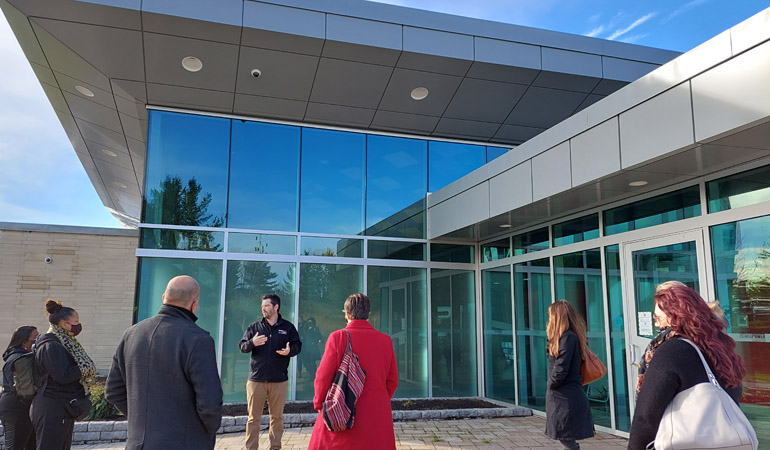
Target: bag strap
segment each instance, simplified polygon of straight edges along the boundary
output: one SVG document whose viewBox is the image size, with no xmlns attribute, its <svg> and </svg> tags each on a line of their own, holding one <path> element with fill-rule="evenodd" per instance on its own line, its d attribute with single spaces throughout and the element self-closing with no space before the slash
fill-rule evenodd
<svg viewBox="0 0 770 450">
<path fill-rule="evenodd" d="M 347 340 L 346 351 L 348 351 L 352 352 L 352 348 L 351 339 L 350 335 L 347 329 L 345 329 L 345 332 L 347 336 Z"/>
<path fill-rule="evenodd" d="M 701 360 L 705 370 L 708 378 L 711 383 L 719 389 L 724 390 L 712 372 L 702 353 L 696 344 L 691 341 L 687 339 L 682 339 L 683 341 L 688 343 L 695 349 L 699 356 Z"/>
</svg>

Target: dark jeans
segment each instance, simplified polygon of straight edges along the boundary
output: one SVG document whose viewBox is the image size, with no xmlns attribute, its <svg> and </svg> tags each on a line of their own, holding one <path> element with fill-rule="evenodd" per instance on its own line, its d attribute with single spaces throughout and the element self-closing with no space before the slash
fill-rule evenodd
<svg viewBox="0 0 770 450">
<path fill-rule="evenodd" d="M 36 434 L 36 438 L 37 450 L 70 450 L 75 419 L 68 414 L 64 406 L 65 400 L 38 395 L 32 402 L 30 414 Z"/>
<path fill-rule="evenodd" d="M 29 417 L 29 402 L 21 401 L 12 393 L 3 393 L 0 397 L 0 420 L 4 426 L 5 438 L 5 450 L 35 450 L 35 439 L 34 432 L 31 421 Z"/>
</svg>

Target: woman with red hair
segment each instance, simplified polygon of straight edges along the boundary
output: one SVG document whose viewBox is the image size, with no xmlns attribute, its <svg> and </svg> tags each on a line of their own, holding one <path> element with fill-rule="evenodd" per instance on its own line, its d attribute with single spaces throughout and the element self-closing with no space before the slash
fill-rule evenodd
<svg viewBox="0 0 770 450">
<path fill-rule="evenodd" d="M 666 282 L 655 290 L 655 322 L 661 331 L 644 353 L 644 364 L 647 370 L 641 371 L 637 383 L 637 399 L 629 439 L 628 450 L 642 450 L 655 439 L 661 419 L 667 406 L 677 394 L 701 383 L 709 381 L 696 350 L 682 339 L 689 339 L 700 349 L 720 384 L 737 404 L 742 393 L 742 380 L 746 373 L 741 358 L 735 352 L 735 341 L 724 332 L 724 322 L 715 315 L 709 306 L 696 291 L 678 282 Z"/>
</svg>

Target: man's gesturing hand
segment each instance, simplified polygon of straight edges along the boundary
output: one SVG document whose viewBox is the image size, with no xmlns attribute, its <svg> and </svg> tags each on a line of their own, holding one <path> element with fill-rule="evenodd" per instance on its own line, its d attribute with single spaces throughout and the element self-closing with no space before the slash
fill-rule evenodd
<svg viewBox="0 0 770 450">
<path fill-rule="evenodd" d="M 260 346 L 265 344 L 267 340 L 267 338 L 265 335 L 261 335 L 257 333 L 252 340 L 253 345 L 256 346 Z"/>
<path fill-rule="evenodd" d="M 277 350 L 276 353 L 281 354 L 279 355 L 285 356 L 289 355 L 290 349 L 289 343 L 287 341 L 286 347 L 280 350 Z"/>
</svg>

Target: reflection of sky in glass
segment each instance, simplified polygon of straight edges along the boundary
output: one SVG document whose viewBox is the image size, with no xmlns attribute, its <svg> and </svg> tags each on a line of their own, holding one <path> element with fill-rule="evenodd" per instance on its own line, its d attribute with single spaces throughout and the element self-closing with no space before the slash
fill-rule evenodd
<svg viewBox="0 0 770 450">
<path fill-rule="evenodd" d="M 363 257 L 363 241 L 354 239 L 325 238 L 317 237 L 302 237 L 300 254 L 314 256 L 330 256 L 359 258 Z"/>
<path fill-rule="evenodd" d="M 364 166 L 365 134 L 304 128 L 302 132 L 302 165 L 301 184 L 302 190 L 300 210 L 300 231 L 339 234 L 357 234 L 363 232 L 364 218 Z"/>
<path fill-rule="evenodd" d="M 486 147 L 473 145 L 430 141 L 429 146 L 429 192 L 435 192 L 454 181 L 455 181 L 486 163 Z"/>
<path fill-rule="evenodd" d="M 214 217 L 224 218 L 227 204 L 227 184 L 230 120 L 226 119 L 156 111 L 150 111 L 149 137 L 145 195 L 150 195 L 151 189 L 158 189 L 165 178 L 179 176 L 184 187 L 193 176 L 203 189 L 199 201 L 208 192 L 213 197 L 207 211 Z M 152 218 L 148 212 L 146 221 L 151 222 Z"/>
<path fill-rule="evenodd" d="M 486 162 L 489 162 L 501 156 L 507 152 L 508 150 L 507 148 L 495 147 L 491 147 L 489 146 L 485 148 L 487 149 Z"/>
<path fill-rule="evenodd" d="M 288 255 L 292 255 L 296 254 L 296 236 L 286 235 L 253 234 L 239 233 L 230 233 L 228 239 L 228 251 L 238 253 L 277 254 Z"/>
<path fill-rule="evenodd" d="M 297 214 L 300 142 L 300 131 L 299 127 L 233 120 L 230 177 L 230 190 L 228 226 L 239 228 L 290 231 L 297 231 Z"/>
<path fill-rule="evenodd" d="M 427 185 L 427 142 L 411 139 L 369 135 L 367 139 L 367 200 L 366 223 L 367 229 L 426 197 Z"/>
</svg>

